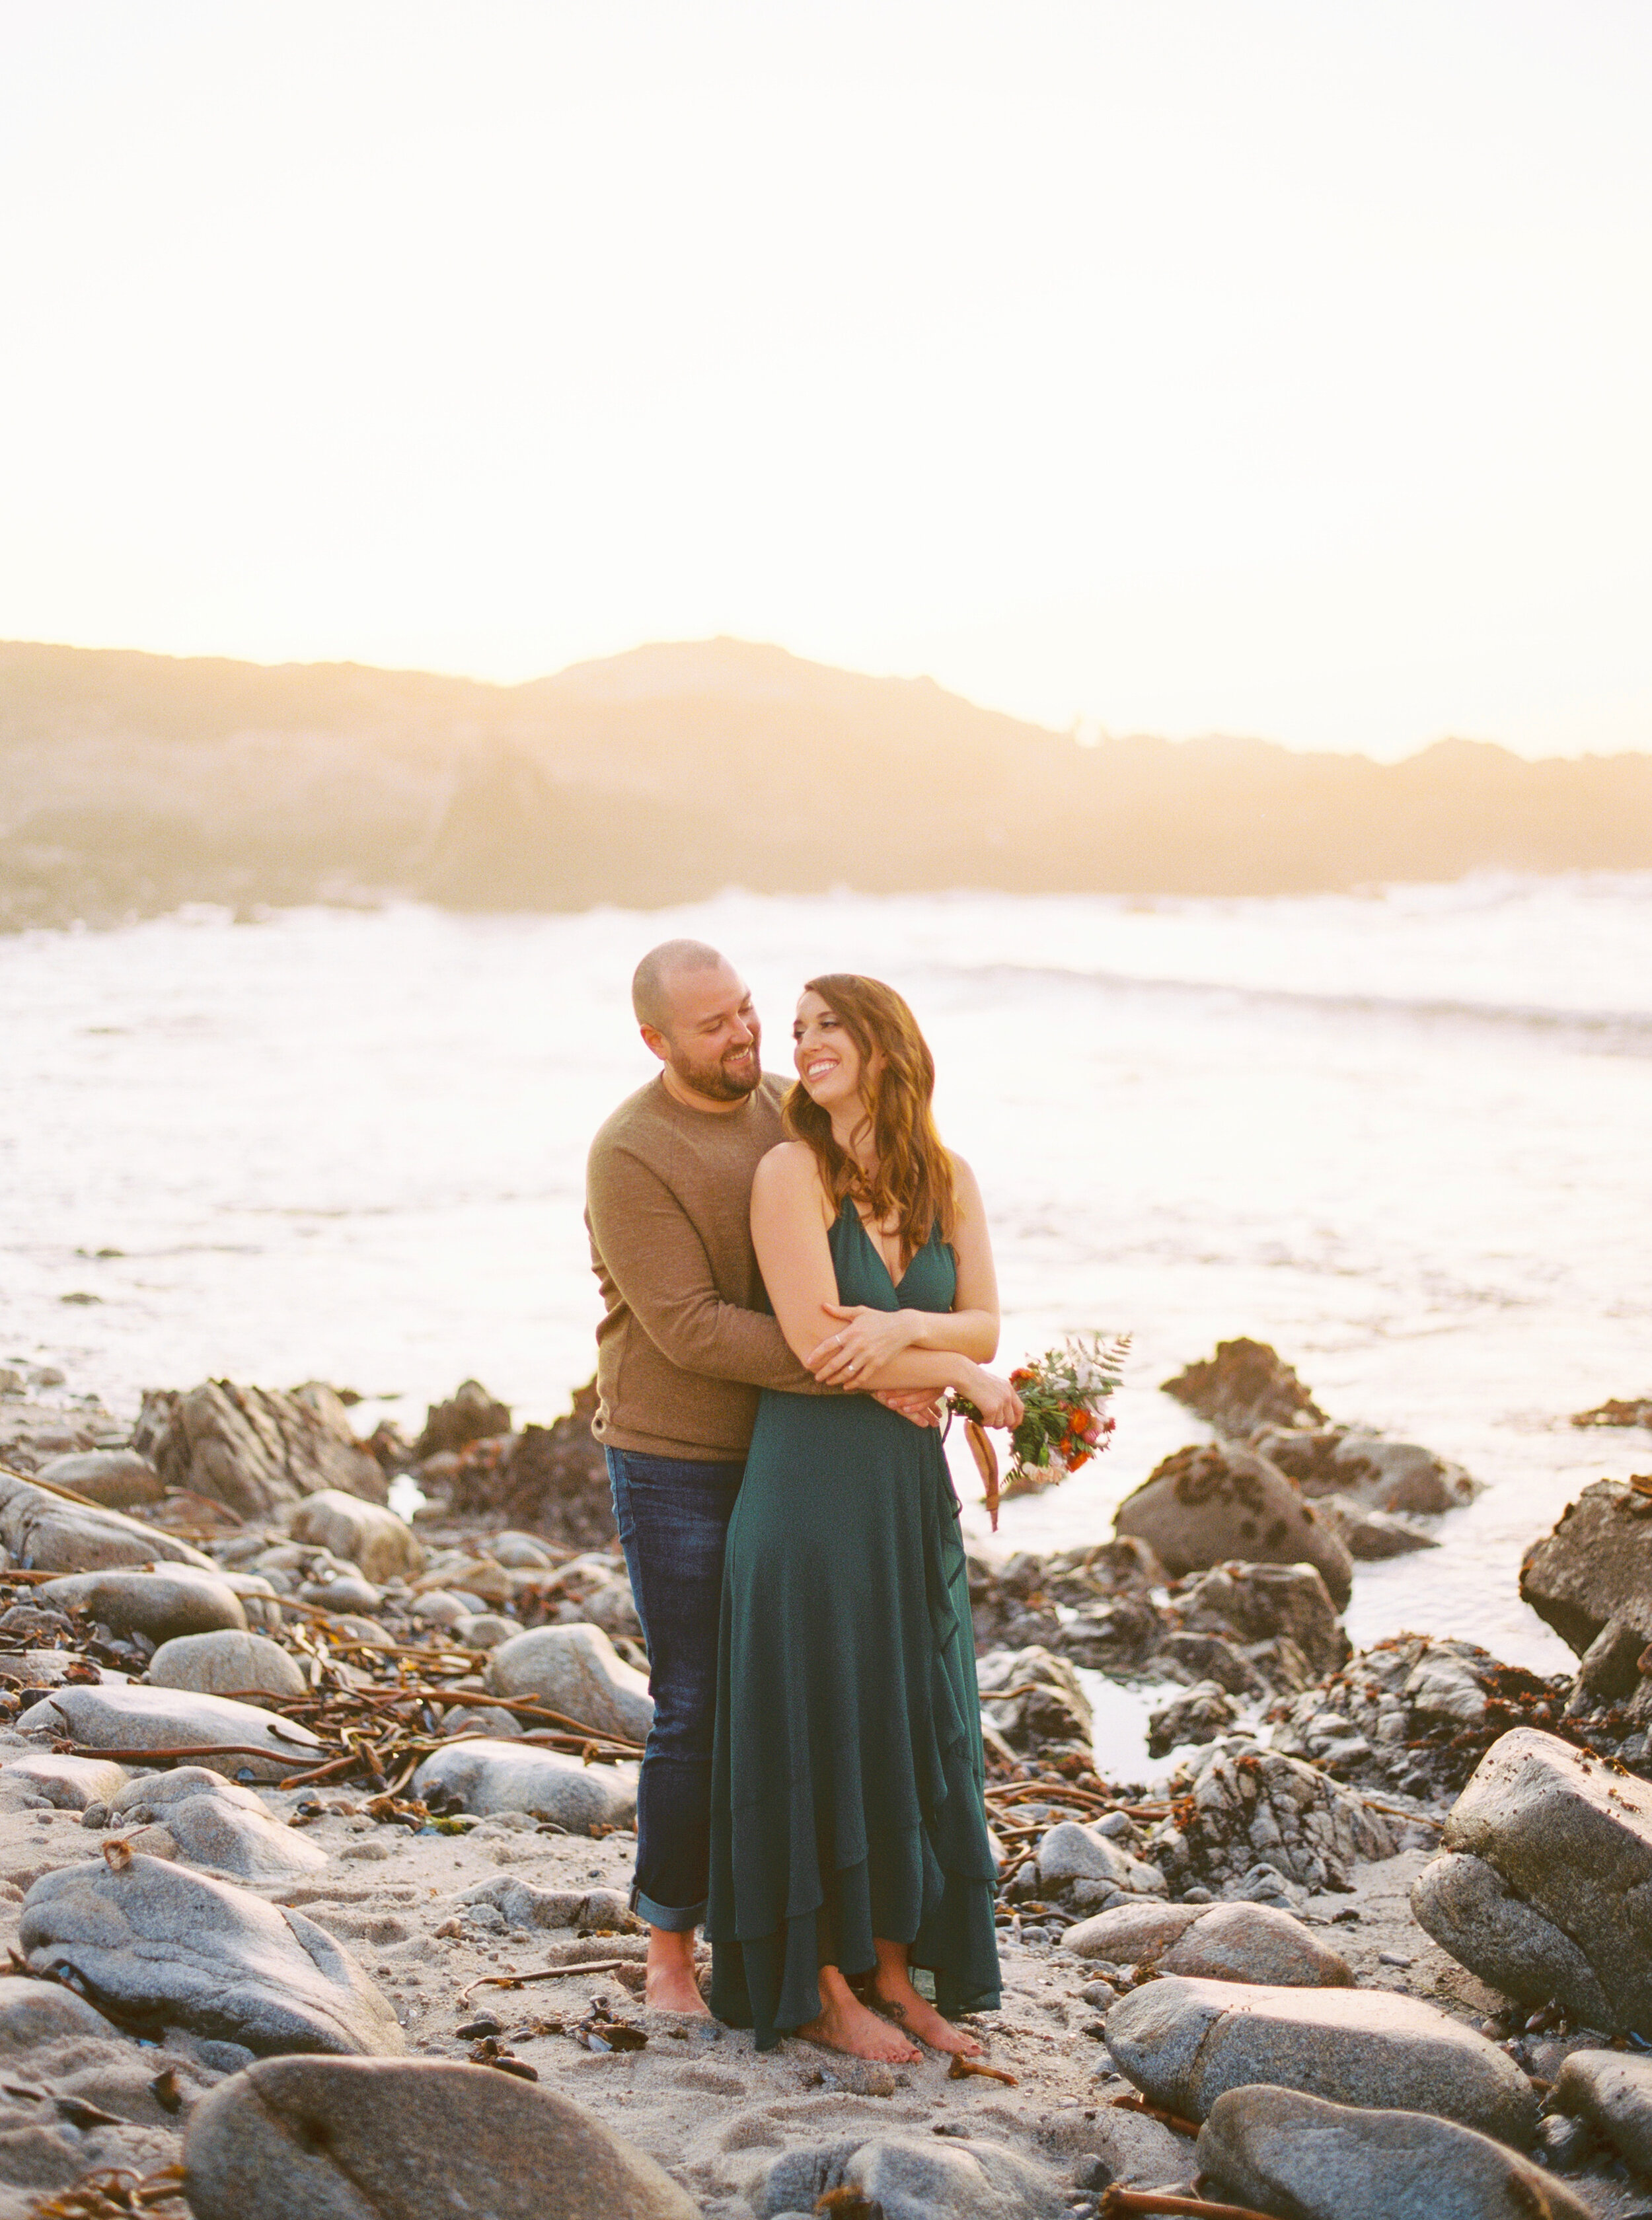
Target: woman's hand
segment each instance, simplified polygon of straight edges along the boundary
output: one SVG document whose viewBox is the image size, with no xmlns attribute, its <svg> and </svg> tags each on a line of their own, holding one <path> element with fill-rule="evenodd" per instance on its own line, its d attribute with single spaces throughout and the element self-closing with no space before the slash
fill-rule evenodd
<svg viewBox="0 0 1652 2220">
<path fill-rule="evenodd" d="M 827 1336 L 806 1359 L 806 1366 L 820 1384 L 851 1389 L 863 1386 L 888 1360 L 910 1347 L 923 1325 L 923 1313 L 909 1311 L 887 1312 L 864 1306 L 827 1305 L 829 1314 L 845 1322 L 838 1331 Z"/>
<path fill-rule="evenodd" d="M 959 1390 L 975 1405 L 987 1425 L 1013 1430 L 1020 1422 L 1025 1412 L 1020 1397 L 1007 1381 L 972 1363 L 958 1383 Z"/>
</svg>

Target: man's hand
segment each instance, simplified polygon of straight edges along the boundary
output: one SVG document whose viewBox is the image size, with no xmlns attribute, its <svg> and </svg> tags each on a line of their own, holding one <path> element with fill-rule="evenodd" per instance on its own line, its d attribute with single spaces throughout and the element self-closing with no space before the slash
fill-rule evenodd
<svg viewBox="0 0 1652 2220">
<path fill-rule="evenodd" d="M 939 1428 L 944 1421 L 944 1406 L 937 1391 L 926 1389 L 876 1392 L 872 1398 L 920 1428 Z"/>
</svg>

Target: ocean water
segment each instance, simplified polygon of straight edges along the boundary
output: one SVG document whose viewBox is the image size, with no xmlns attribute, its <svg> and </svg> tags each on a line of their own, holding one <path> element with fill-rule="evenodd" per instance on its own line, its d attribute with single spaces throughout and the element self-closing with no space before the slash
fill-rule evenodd
<svg viewBox="0 0 1652 2220">
<path fill-rule="evenodd" d="M 1008 1362 L 1073 1329 L 1130 1330 L 1135 1340 L 1114 1450 L 1057 1492 L 1005 1507 L 1001 1539 L 1042 1549 L 1104 1535 L 1118 1498 L 1200 1427 L 1156 1383 L 1226 1336 L 1274 1342 L 1335 1418 L 1370 1423 L 1457 1458 L 1487 1485 L 1478 1502 L 1437 1522 L 1440 1548 L 1358 1573 L 1350 1629 L 1360 1642 L 1406 1627 L 1472 1636 L 1506 1657 L 1557 1670 L 1568 1654 L 1517 1598 L 1519 1554 L 1588 1480 L 1652 1468 L 1652 1435 L 1575 1431 L 1567 1414 L 1608 1396 L 1652 1394 L 1652 876 L 1491 879 L 1345 897 L 1222 901 L 1001 897 L 771 899 L 738 894 L 670 913 L 463 919 L 422 907 L 281 913 L 246 923 L 203 910 L 104 933 L 31 934 L 0 941 L 1 1360 L 61 1366 L 67 1385 L 132 1412 L 142 1389 L 221 1375 L 275 1385 L 329 1378 L 416 1427 L 427 1402 L 474 1374 L 529 1418 L 551 1419 L 591 1369 L 595 1300 L 580 1216 L 584 1149 L 606 1111 L 653 1069 L 631 1023 L 626 985 L 644 948 L 677 932 L 714 940 L 748 971 L 768 1030 L 768 1064 L 784 1070 L 795 993 L 819 970 L 874 970 L 907 993 L 937 1051 L 942 1129 L 977 1169 L 995 1227 Z"/>
</svg>

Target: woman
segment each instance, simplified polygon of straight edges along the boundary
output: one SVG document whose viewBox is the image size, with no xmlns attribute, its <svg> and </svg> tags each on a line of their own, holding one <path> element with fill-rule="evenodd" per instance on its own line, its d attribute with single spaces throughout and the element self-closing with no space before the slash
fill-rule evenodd
<svg viewBox="0 0 1652 2220">
<path fill-rule="evenodd" d="M 764 1393 L 727 1542 L 722 1609 L 708 1931 L 714 1946 L 712 2011 L 770 2049 L 786 2031 L 858 2056 L 907 2063 L 920 2057 L 909 2037 L 956 2053 L 981 2047 L 947 2016 L 997 2005 L 999 1984 L 980 1723 L 963 1549 L 938 1437 L 873 1400 L 876 1391 L 960 1389 L 993 1425 L 1014 1425 L 1021 1412 L 1014 1390 L 982 1368 L 995 1351 L 1000 1321 L 990 1249 L 975 1177 L 940 1142 L 931 1115 L 933 1061 L 904 1000 L 888 986 L 852 974 L 813 979 L 800 999 L 793 1035 L 798 1080 L 784 1106 L 789 1139 L 761 1160 L 751 1194 L 752 1237 L 770 1300 L 787 1339 L 820 1382 L 853 1394 Z M 934 2005 L 913 1988 L 913 1966 L 933 1972 Z"/>
</svg>

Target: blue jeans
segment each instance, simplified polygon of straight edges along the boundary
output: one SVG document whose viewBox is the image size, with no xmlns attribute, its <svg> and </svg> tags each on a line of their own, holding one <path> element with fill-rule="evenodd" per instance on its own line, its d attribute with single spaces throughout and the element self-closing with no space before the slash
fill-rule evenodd
<svg viewBox="0 0 1652 2220">
<path fill-rule="evenodd" d="M 641 1765 L 638 1803 L 638 1849 L 632 1907 L 651 1925 L 675 1931 L 691 1931 L 703 1918 L 708 1883 L 710 1782 L 717 1688 L 720 1618 L 726 1533 L 744 1472 L 744 1463 L 670 1458 L 608 1447 L 606 1455 L 617 1525 L 648 1655 L 654 1714 Z"/>
</svg>

